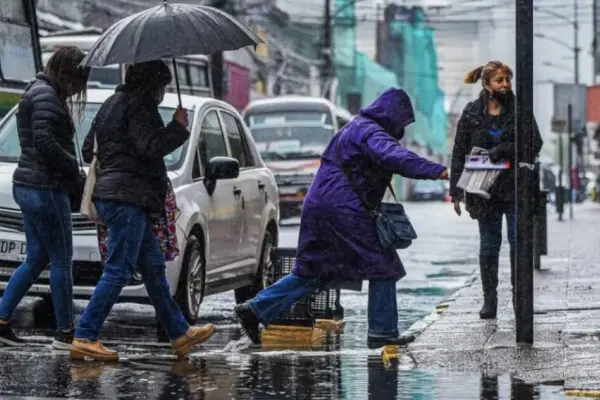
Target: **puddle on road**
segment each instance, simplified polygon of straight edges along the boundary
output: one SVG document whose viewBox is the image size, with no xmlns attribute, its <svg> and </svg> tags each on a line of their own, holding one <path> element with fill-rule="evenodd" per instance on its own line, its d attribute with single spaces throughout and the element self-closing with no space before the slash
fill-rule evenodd
<svg viewBox="0 0 600 400">
<path fill-rule="evenodd" d="M 175 360 L 170 357 L 133 357 L 116 365 L 88 362 L 70 362 L 65 355 L 46 357 L 0 353 L 0 391 L 3 395 L 66 398 L 107 399 L 192 399 L 215 400 L 243 399 L 280 400 L 289 399 L 358 400 L 362 399 L 385 400 L 473 399 L 484 400 L 508 399 L 523 400 L 544 400 L 565 398 L 560 388 L 549 386 L 532 386 L 511 380 L 508 376 L 489 377 L 453 372 L 437 372 L 407 368 L 394 360 L 390 366 L 384 367 L 379 356 L 335 355 L 312 356 L 306 353 L 297 354 L 280 352 L 276 357 L 194 357 L 190 360 Z"/>
<path fill-rule="evenodd" d="M 479 375 L 415 370 L 411 363 L 398 363 L 393 360 L 389 368 L 384 368 L 381 357 L 366 348 L 367 295 L 365 283 L 363 293 L 344 292 L 342 298 L 346 324 L 343 335 L 331 335 L 322 348 L 305 351 L 278 351 L 242 350 L 232 347 L 224 351 L 229 343 L 240 339 L 240 329 L 232 314 L 234 301 L 232 293 L 209 296 L 202 305 L 200 323 L 212 322 L 217 324 L 218 332 L 211 341 L 193 355 L 191 361 L 175 361 L 168 342 L 157 332 L 152 307 L 136 305 L 117 305 L 103 328 L 102 337 L 107 345 L 124 353 L 125 360 L 117 365 L 108 365 L 90 362 L 72 364 L 65 354 L 53 354 L 49 348 L 54 323 L 35 308 L 22 308 L 15 313 L 15 327 L 19 334 L 34 335 L 40 344 L 24 351 L 0 348 L 0 395 L 90 399 L 194 399 L 215 400 L 244 399 L 262 400 L 307 399 L 347 400 L 428 399 L 511 399 L 511 391 L 519 394 L 518 400 L 563 398 L 560 390 L 549 387 L 528 387 L 511 382 L 508 377 L 482 381 Z M 465 276 L 472 270 L 462 265 L 441 267 L 412 261 L 408 258 L 408 276 L 398 283 L 399 328 L 403 330 L 432 311 L 440 301 L 464 284 Z M 77 319 L 86 303 L 78 302 L 76 307 Z"/>
</svg>

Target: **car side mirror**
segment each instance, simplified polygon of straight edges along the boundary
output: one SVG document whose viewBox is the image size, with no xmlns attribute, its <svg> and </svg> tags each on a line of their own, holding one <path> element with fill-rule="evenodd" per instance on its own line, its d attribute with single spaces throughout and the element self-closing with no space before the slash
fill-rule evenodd
<svg viewBox="0 0 600 400">
<path fill-rule="evenodd" d="M 218 180 L 227 179 L 234 179 L 238 177 L 240 167 L 238 161 L 232 158 L 219 156 L 220 157 L 215 157 L 210 160 L 205 174 L 204 184 L 209 195 L 213 195 Z"/>
</svg>

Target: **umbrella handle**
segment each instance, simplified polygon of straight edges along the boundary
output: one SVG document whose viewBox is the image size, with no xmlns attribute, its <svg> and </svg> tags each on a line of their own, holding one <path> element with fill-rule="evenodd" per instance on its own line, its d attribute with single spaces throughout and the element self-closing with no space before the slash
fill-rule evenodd
<svg viewBox="0 0 600 400">
<path fill-rule="evenodd" d="M 172 58 L 174 74 L 175 81 L 176 85 L 176 89 L 179 103 L 179 108 L 182 108 L 182 104 L 181 97 L 179 81 L 177 68 L 175 58 Z"/>
</svg>

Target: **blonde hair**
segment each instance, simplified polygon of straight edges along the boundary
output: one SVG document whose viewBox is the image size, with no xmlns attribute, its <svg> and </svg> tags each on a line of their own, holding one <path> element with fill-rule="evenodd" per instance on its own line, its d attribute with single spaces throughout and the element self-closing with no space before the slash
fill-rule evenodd
<svg viewBox="0 0 600 400">
<path fill-rule="evenodd" d="M 511 78 L 513 75 L 512 69 L 508 66 L 499 61 L 490 61 L 486 64 L 478 67 L 469 72 L 464 79 L 464 83 L 471 84 L 476 83 L 480 79 L 482 80 L 482 84 L 488 84 L 490 80 L 494 74 L 500 71 L 506 72 Z"/>
</svg>

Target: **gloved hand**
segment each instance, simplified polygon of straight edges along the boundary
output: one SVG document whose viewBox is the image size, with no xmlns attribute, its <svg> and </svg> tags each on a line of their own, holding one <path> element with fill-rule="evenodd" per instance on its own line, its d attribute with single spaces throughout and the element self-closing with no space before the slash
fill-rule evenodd
<svg viewBox="0 0 600 400">
<path fill-rule="evenodd" d="M 499 162 L 502 158 L 500 152 L 501 154 L 501 149 L 499 149 L 500 144 L 499 146 L 496 146 L 491 149 L 488 150 L 488 156 L 490 160 L 494 163 L 495 163 Z"/>
</svg>

